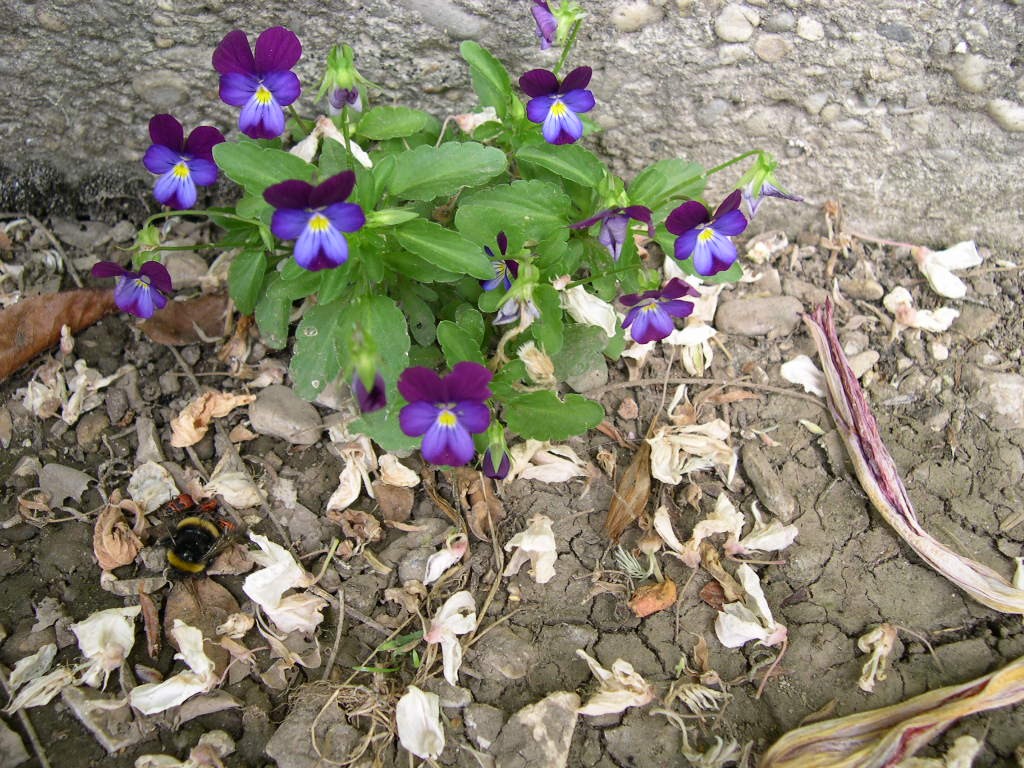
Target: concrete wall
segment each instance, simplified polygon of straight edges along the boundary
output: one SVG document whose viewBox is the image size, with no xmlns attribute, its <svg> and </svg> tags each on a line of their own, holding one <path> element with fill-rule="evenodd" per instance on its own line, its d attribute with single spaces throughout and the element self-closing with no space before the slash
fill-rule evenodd
<svg viewBox="0 0 1024 768">
<path fill-rule="evenodd" d="M 592 114 L 605 130 L 588 141 L 628 177 L 649 161 L 679 154 L 710 166 L 755 145 L 782 158 L 779 179 L 817 204 L 834 197 L 844 203 L 849 222 L 874 234 L 940 245 L 969 236 L 991 246 L 1018 250 L 1024 235 L 1024 6 L 1021 1 L 747 0 L 743 3 L 697 0 L 582 0 L 589 17 L 572 63 L 593 65 L 598 106 Z M 153 112 L 171 111 L 190 127 L 201 120 L 234 129 L 234 110 L 219 103 L 210 54 L 224 33 L 237 27 L 252 33 L 278 23 L 297 31 L 306 50 L 297 70 L 305 83 L 304 111 L 310 111 L 322 59 L 331 43 L 350 42 L 362 72 L 387 89 L 378 100 L 412 104 L 442 115 L 471 105 L 467 73 L 457 54 L 458 41 L 472 38 L 494 49 L 514 73 L 553 63 L 556 54 L 537 50 L 528 0 L 267 0 L 256 3 L 218 0 L 46 0 L 0 3 L 0 165 L 0 207 L 10 208 L 48 165 L 73 178 L 91 174 L 87 194 L 112 194 L 128 177 L 145 178 L 138 160 L 148 144 L 145 125 Z M 759 216 L 757 229 L 793 219 L 795 207 L 770 202 Z M 713 193 L 725 192 L 735 176 L 713 183 Z M 815 206 L 805 206 L 799 216 L 817 216 Z"/>
</svg>

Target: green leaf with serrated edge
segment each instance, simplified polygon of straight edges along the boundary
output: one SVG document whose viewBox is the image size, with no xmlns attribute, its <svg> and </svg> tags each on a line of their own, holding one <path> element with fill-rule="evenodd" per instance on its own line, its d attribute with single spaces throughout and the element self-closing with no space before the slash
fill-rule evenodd
<svg viewBox="0 0 1024 768">
<path fill-rule="evenodd" d="M 425 346 L 432 345 L 436 338 L 436 322 L 434 314 L 430 307 L 410 286 L 407 282 L 403 281 L 398 290 L 397 295 L 400 308 L 408 318 L 409 330 L 414 340 L 418 345 Z"/>
<path fill-rule="evenodd" d="M 407 137 L 433 126 L 439 128 L 438 120 L 424 111 L 398 106 L 379 106 L 371 109 L 364 113 L 360 119 L 356 130 L 358 134 L 372 140 L 382 140 Z"/>
<path fill-rule="evenodd" d="M 421 219 L 403 225 L 394 229 L 394 237 L 402 247 L 437 267 L 460 275 L 467 274 L 480 279 L 489 279 L 494 273 L 490 261 L 480 246 L 463 237 L 459 233 Z"/>
<path fill-rule="evenodd" d="M 259 195 L 269 186 L 286 180 L 297 179 L 308 182 L 312 180 L 315 168 L 300 158 L 282 150 L 261 147 L 251 142 L 223 142 L 213 147 L 214 158 L 219 168 L 228 177 L 246 189 L 250 194 Z"/>
<path fill-rule="evenodd" d="M 517 227 L 526 240 L 542 241 L 551 238 L 567 238 L 569 233 L 568 226 L 569 198 L 553 184 L 534 180 L 514 182 L 463 196 L 456 214 L 456 227 L 468 236 L 484 243 L 488 234 L 493 239 L 495 235 L 492 222 L 506 221 Z M 478 231 L 481 225 L 486 227 L 485 231 Z"/>
<path fill-rule="evenodd" d="M 478 300 L 478 307 L 480 311 L 487 314 L 496 312 L 500 306 L 504 303 L 506 292 L 501 288 L 497 288 L 493 290 L 481 293 Z"/>
<path fill-rule="evenodd" d="M 464 41 L 460 46 L 460 52 L 464 60 L 469 64 L 473 86 L 481 105 L 494 107 L 499 117 L 503 119 L 507 116 L 509 103 L 512 97 L 512 88 L 509 76 L 501 62 L 486 49 L 472 41 Z"/>
<path fill-rule="evenodd" d="M 631 203 L 644 205 L 653 210 L 672 198 L 698 198 L 703 192 L 706 182 L 703 169 L 699 164 L 678 159 L 666 159 L 653 164 L 640 173 L 628 187 L 628 195 Z"/>
<path fill-rule="evenodd" d="M 491 390 L 496 400 L 505 402 L 523 393 L 514 387 L 527 379 L 526 367 L 524 362 L 519 359 L 513 359 L 502 366 L 496 373 L 490 384 Z"/>
<path fill-rule="evenodd" d="M 265 252 L 261 249 L 244 251 L 233 258 L 229 268 L 228 277 L 228 287 L 229 295 L 240 312 L 246 316 L 253 313 L 266 277 L 267 269 L 267 260 Z"/>
<path fill-rule="evenodd" d="M 616 330 L 616 336 L 609 340 L 604 350 L 605 356 L 612 360 L 617 360 L 621 355 L 626 343 L 626 330 L 620 326 Z"/>
<path fill-rule="evenodd" d="M 555 355 L 563 346 L 563 311 L 561 307 L 558 293 L 551 285 L 540 285 L 533 291 L 533 301 L 541 315 L 531 326 L 533 337 L 541 348 L 550 355 Z"/>
<path fill-rule="evenodd" d="M 293 302 L 289 299 L 272 296 L 269 291 L 280 278 L 275 274 L 271 274 L 267 284 L 267 290 L 257 303 L 254 312 L 262 343 L 272 349 L 282 349 L 287 345 L 289 320 Z"/>
<path fill-rule="evenodd" d="M 283 278 L 267 289 L 268 295 L 292 301 L 310 296 L 319 290 L 323 277 L 323 272 L 310 272 L 303 269 L 303 273 L 290 279 Z"/>
<path fill-rule="evenodd" d="M 455 320 L 456 324 L 466 331 L 479 347 L 482 343 L 484 336 L 485 328 L 483 318 L 479 311 L 467 304 L 462 304 L 457 307 L 455 314 Z"/>
<path fill-rule="evenodd" d="M 410 342 L 405 316 L 392 299 L 386 296 L 376 295 L 362 298 L 356 305 L 358 322 L 363 333 L 372 338 L 380 355 L 380 371 L 389 384 L 389 398 L 390 388 L 407 365 Z"/>
<path fill-rule="evenodd" d="M 445 320 L 439 323 L 437 327 L 437 339 L 444 352 L 446 361 L 450 368 L 459 362 L 468 361 L 484 364 L 485 360 L 478 344 L 468 332 L 453 322 Z"/>
<path fill-rule="evenodd" d="M 403 199 L 428 201 L 441 196 L 451 196 L 463 188 L 479 186 L 489 181 L 505 171 L 507 166 L 506 156 L 501 150 L 471 142 L 447 142 L 438 147 L 422 146 L 394 157 L 394 168 L 387 181 L 387 191 Z"/>
<path fill-rule="evenodd" d="M 347 152 L 342 144 L 334 140 L 324 138 L 321 143 L 319 162 L 320 178 L 326 179 L 352 167 L 352 162 Z"/>
<path fill-rule="evenodd" d="M 555 369 L 555 377 L 562 382 L 573 376 L 578 376 L 596 368 L 606 365 L 602 354 L 608 338 L 602 329 L 592 326 L 570 323 L 565 326 L 563 348 L 556 354 L 551 356 Z"/>
<path fill-rule="evenodd" d="M 366 435 L 386 451 L 408 451 L 418 448 L 420 444 L 420 438 L 407 436 L 401 431 L 399 419 L 400 406 L 396 403 L 392 405 L 389 399 L 389 405 L 381 410 L 366 414 L 349 424 L 348 428 L 351 433 L 357 433 Z"/>
<path fill-rule="evenodd" d="M 352 282 L 352 270 L 348 265 L 325 271 L 317 294 L 318 302 L 322 304 L 329 304 L 344 296 Z"/>
<path fill-rule="evenodd" d="M 506 402 L 504 414 L 508 428 L 524 438 L 551 441 L 559 441 L 581 434 L 601 423 L 605 416 L 603 406 L 582 396 L 570 394 L 566 396 L 563 403 L 553 391 L 545 390 L 520 395 Z"/>
<path fill-rule="evenodd" d="M 296 393 L 307 400 L 313 400 L 323 392 L 327 385 L 335 379 L 341 370 L 341 335 L 349 331 L 344 310 L 344 302 L 339 301 L 328 304 L 321 304 L 307 308 L 296 330 L 294 349 L 290 367 Z"/>
<path fill-rule="evenodd" d="M 583 147 L 575 144 L 555 145 L 545 143 L 522 147 L 516 154 L 517 159 L 540 166 L 565 179 L 587 187 L 596 187 L 602 180 L 606 172 L 605 166 L 597 156 Z"/>
</svg>

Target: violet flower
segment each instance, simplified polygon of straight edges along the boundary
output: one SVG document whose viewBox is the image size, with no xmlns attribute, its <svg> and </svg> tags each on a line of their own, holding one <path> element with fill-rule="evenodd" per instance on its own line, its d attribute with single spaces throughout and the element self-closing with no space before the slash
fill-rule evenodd
<svg viewBox="0 0 1024 768">
<path fill-rule="evenodd" d="M 328 96 L 329 104 L 333 114 L 339 114 L 346 106 L 357 112 L 362 112 L 362 105 L 359 87 L 347 88 L 338 87 L 333 89 Z"/>
<path fill-rule="evenodd" d="M 285 131 L 285 117 L 283 108 L 292 104 L 301 93 L 300 80 L 291 70 L 301 56 L 302 48 L 298 37 L 291 31 L 283 27 L 274 27 L 261 33 L 256 42 L 254 55 L 245 32 L 238 30 L 230 31 L 218 45 L 213 55 L 213 66 L 220 74 L 220 99 L 229 105 L 242 107 L 239 119 L 239 129 L 249 137 L 259 139 L 277 138 Z"/>
<path fill-rule="evenodd" d="M 486 431 L 490 422 L 490 411 L 484 402 L 493 395 L 488 386 L 493 374 L 485 367 L 477 363 L 465 361 L 456 364 L 449 375 L 443 378 L 429 368 L 415 367 L 406 369 L 399 378 L 397 386 L 403 397 L 408 401 L 399 414 L 400 427 L 405 434 L 412 437 L 423 436 L 422 453 L 425 460 L 435 465 L 462 466 L 470 462 L 474 455 L 474 445 L 470 434 Z"/>
<path fill-rule="evenodd" d="M 484 246 L 484 250 L 491 262 L 495 272 L 495 277 L 489 280 L 481 280 L 481 286 L 486 291 L 490 291 L 503 284 L 505 291 L 511 289 L 513 279 L 517 278 L 519 265 L 517 261 L 512 259 L 500 259 L 496 257 L 494 252 L 489 246 Z M 506 255 L 508 247 L 508 240 L 504 232 L 499 232 L 496 239 L 499 250 L 502 257 Z"/>
<path fill-rule="evenodd" d="M 337 267 L 348 260 L 348 244 L 343 232 L 355 232 L 365 224 L 365 214 L 358 204 L 342 202 L 350 195 L 355 183 L 355 174 L 351 171 L 345 171 L 327 179 L 316 186 L 302 180 L 290 180 L 268 187 L 264 192 L 264 200 L 277 209 L 272 216 L 271 230 L 275 236 L 283 240 L 296 240 L 294 251 L 295 260 L 304 269 L 315 271 Z"/>
<path fill-rule="evenodd" d="M 629 221 L 632 219 L 646 223 L 649 237 L 654 239 L 655 233 L 651 210 L 644 206 L 632 206 L 606 209 L 585 220 L 569 225 L 571 229 L 585 229 L 600 221 L 601 225 L 598 236 L 598 241 L 606 247 L 614 261 L 618 261 L 627 235 Z"/>
<path fill-rule="evenodd" d="M 589 111 L 596 105 L 593 93 L 586 89 L 592 76 L 592 68 L 580 67 L 571 71 L 560 84 L 556 75 L 547 70 L 539 69 L 530 70 L 519 79 L 520 88 L 531 98 L 527 105 L 527 117 L 531 122 L 542 124 L 542 134 L 548 143 L 559 145 L 573 143 L 583 136 L 583 125 L 578 115 Z"/>
<path fill-rule="evenodd" d="M 92 276 L 98 278 L 108 278 L 112 277 L 117 279 L 114 294 L 115 304 L 123 311 L 144 319 L 150 318 L 156 310 L 164 307 L 168 301 L 166 295 L 173 290 L 171 278 L 165 266 L 158 261 L 148 261 L 143 264 L 138 272 L 129 271 L 115 262 L 103 261 L 94 265 L 91 271 Z"/>
<path fill-rule="evenodd" d="M 729 238 L 740 234 L 747 228 L 747 220 L 739 209 L 741 198 L 741 190 L 735 190 L 721 204 L 712 216 L 702 203 L 693 200 L 684 203 L 671 212 L 664 223 L 668 231 L 678 236 L 675 242 L 674 257 L 682 262 L 693 256 L 693 264 L 697 273 L 704 276 L 714 275 L 731 267 L 738 257 L 737 249 Z"/>
<path fill-rule="evenodd" d="M 623 328 L 630 328 L 632 340 L 642 344 L 663 339 L 675 331 L 674 318 L 685 318 L 693 312 L 694 306 L 692 302 L 681 300 L 683 296 L 698 297 L 699 293 L 695 288 L 679 278 L 673 278 L 662 289 L 649 290 L 639 294 L 625 294 L 618 300 L 630 309 L 622 323 Z"/>
<path fill-rule="evenodd" d="M 170 114 L 158 114 L 149 121 L 149 132 L 153 143 L 147 150 L 143 158 L 143 164 L 150 172 L 158 175 L 154 188 L 154 196 L 160 203 L 179 210 L 192 208 L 197 198 L 196 186 L 209 186 L 217 180 L 218 169 L 213 159 L 212 148 L 226 139 L 217 128 L 209 126 L 196 127 L 185 140 L 182 124 Z"/>
<path fill-rule="evenodd" d="M 540 41 L 540 46 L 541 50 L 547 50 L 554 43 L 559 24 L 550 9 L 548 2 L 545 0 L 533 0 L 533 5 L 531 11 L 537 26 L 536 33 Z"/>
<path fill-rule="evenodd" d="M 368 391 L 358 372 L 353 376 L 352 388 L 361 412 L 365 414 L 379 410 L 385 407 L 387 403 L 386 386 L 383 378 L 380 373 L 376 373 L 371 387 Z"/>
</svg>

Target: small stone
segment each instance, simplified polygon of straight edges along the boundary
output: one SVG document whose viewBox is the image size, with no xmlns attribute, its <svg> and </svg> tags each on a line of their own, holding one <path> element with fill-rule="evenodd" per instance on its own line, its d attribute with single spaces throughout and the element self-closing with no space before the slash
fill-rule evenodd
<svg viewBox="0 0 1024 768">
<path fill-rule="evenodd" d="M 110 423 L 118 423 L 126 414 L 129 407 L 128 396 L 124 389 L 120 387 L 112 387 L 107 390 L 106 403 L 106 410 Z"/>
<path fill-rule="evenodd" d="M 795 297 L 803 303 L 812 306 L 816 306 L 824 303 L 828 297 L 828 291 L 810 282 L 791 277 L 786 277 L 783 282 L 783 290 L 785 294 Z"/>
<path fill-rule="evenodd" d="M 985 90 L 986 86 L 985 77 L 988 67 L 988 61 L 982 55 L 970 54 L 956 57 L 953 69 L 953 78 L 961 89 L 970 93 L 979 93 Z"/>
<path fill-rule="evenodd" d="M 1019 132 L 1024 131 L 1024 105 L 1003 99 L 996 99 L 988 101 L 987 110 L 989 114 L 1001 128 L 1009 132 Z"/>
<path fill-rule="evenodd" d="M 848 362 L 855 375 L 858 379 L 874 367 L 880 358 L 879 352 L 869 349 L 861 352 L 849 358 Z"/>
<path fill-rule="evenodd" d="M 199 287 L 201 278 L 205 277 L 208 271 L 208 266 L 204 258 L 192 251 L 182 251 L 174 254 L 174 258 L 168 260 L 166 265 L 175 289 Z"/>
<path fill-rule="evenodd" d="M 952 329 L 962 334 L 973 342 L 982 338 L 1002 322 L 999 314 L 985 307 L 974 304 L 965 303 L 961 308 L 961 312 L 954 322 Z"/>
<path fill-rule="evenodd" d="M 743 469 L 758 497 L 767 509 L 779 517 L 786 524 L 793 519 L 797 510 L 797 503 L 795 498 L 786 488 L 781 478 L 769 461 L 768 457 L 757 443 L 747 441 L 741 449 L 741 458 Z"/>
<path fill-rule="evenodd" d="M 967 387 L 972 393 L 969 403 L 972 411 L 996 429 L 1003 430 L 1024 429 L 1024 377 L 1018 374 L 998 372 L 976 367 L 966 368 L 964 379 Z"/>
<path fill-rule="evenodd" d="M 852 298 L 873 301 L 881 300 L 885 293 L 883 286 L 875 280 L 864 278 L 844 278 L 839 280 L 839 287 L 842 292 Z"/>
<path fill-rule="evenodd" d="M 772 15 L 765 23 L 765 29 L 771 32 L 786 32 L 792 30 L 796 23 L 796 19 L 794 15 L 787 11 Z"/>
<path fill-rule="evenodd" d="M 661 10 L 642 0 L 632 2 L 621 3 L 612 10 L 611 21 L 618 31 L 627 33 L 636 32 L 645 27 L 660 20 L 662 16 Z"/>
<path fill-rule="evenodd" d="M 19 735 L 8 727 L 4 722 L 0 720 L 0 757 L 0 765 L 4 768 L 15 768 L 28 760 L 29 756 Z"/>
<path fill-rule="evenodd" d="M 745 336 L 768 336 L 772 338 L 790 333 L 795 330 L 800 321 L 803 307 L 800 301 L 790 296 L 750 298 L 724 302 L 719 305 L 715 318 L 715 327 L 723 332 Z"/>
<path fill-rule="evenodd" d="M 462 709 L 468 706 L 473 700 L 471 692 L 466 688 L 449 684 L 444 678 L 437 677 L 424 681 L 423 690 L 438 695 L 441 707 L 457 709 Z"/>
<path fill-rule="evenodd" d="M 813 18 L 808 16 L 801 16 L 797 22 L 796 28 L 796 32 L 799 37 L 807 41 L 816 42 L 825 38 L 825 31 L 823 26 L 820 22 Z"/>
<path fill-rule="evenodd" d="M 842 115 L 842 109 L 840 105 L 834 103 L 830 103 L 823 107 L 820 112 L 820 117 L 823 123 L 828 124 L 834 123 Z"/>
<path fill-rule="evenodd" d="M 765 34 L 760 36 L 754 45 L 754 51 L 757 56 L 764 61 L 770 63 L 774 63 L 783 60 L 793 49 L 792 44 L 785 38 L 780 35 L 770 34 Z"/>
<path fill-rule="evenodd" d="M 295 692 L 296 696 L 287 716 L 266 745 L 265 752 L 281 768 L 308 768 L 330 762 L 339 764 L 346 759 L 364 734 L 346 722 L 345 712 L 338 706 L 325 707 L 329 697 L 306 685 Z M 311 733 L 316 738 L 316 745 L 311 738 Z"/>
<path fill-rule="evenodd" d="M 282 385 L 272 385 L 263 390 L 249 407 L 249 415 L 252 428 L 257 433 L 280 438 L 297 445 L 313 445 L 319 438 L 322 427 L 322 420 L 315 407 L 301 398 L 289 387 Z"/>
<path fill-rule="evenodd" d="M 879 25 L 877 29 L 880 35 L 890 40 L 897 42 L 912 42 L 914 38 L 914 33 L 911 27 L 903 24 L 886 22 Z"/>
<path fill-rule="evenodd" d="M 152 108 L 168 112 L 181 105 L 186 101 L 190 92 L 190 86 L 181 74 L 168 70 L 151 70 L 137 76 L 132 80 L 132 88 L 135 93 Z"/>
<path fill-rule="evenodd" d="M 548 768 L 566 768 L 568 761 L 569 751 L 578 718 L 577 711 L 581 704 L 580 697 L 575 693 L 559 691 L 549 695 L 540 701 L 520 709 L 502 729 L 490 753 L 497 756 L 497 768 L 532 768 L 539 765 Z"/>
<path fill-rule="evenodd" d="M 517 680 L 525 677 L 535 659 L 537 649 L 527 640 L 522 638 L 506 626 L 499 626 L 486 634 L 475 647 L 474 664 L 486 675 L 495 672 L 502 677 L 509 680 Z"/>
<path fill-rule="evenodd" d="M 483 751 L 488 751 L 499 733 L 505 721 L 505 716 L 502 710 L 490 705 L 474 703 L 466 707 L 463 717 L 466 727 L 467 734 L 476 746 Z"/>
<path fill-rule="evenodd" d="M 93 450 L 98 446 L 100 435 L 111 425 L 107 414 L 97 410 L 89 412 L 81 418 L 76 427 L 76 441 L 79 447 L 87 451 Z"/>
<path fill-rule="evenodd" d="M 158 383 L 162 394 L 167 395 L 173 395 L 178 393 L 181 389 L 180 379 L 176 371 L 167 371 L 159 376 Z"/>
<path fill-rule="evenodd" d="M 754 25 L 748 17 L 748 13 L 756 13 L 735 4 L 731 4 L 726 6 L 716 20 L 714 28 L 719 38 L 727 42 L 744 42 L 750 39 L 753 34 Z"/>
</svg>

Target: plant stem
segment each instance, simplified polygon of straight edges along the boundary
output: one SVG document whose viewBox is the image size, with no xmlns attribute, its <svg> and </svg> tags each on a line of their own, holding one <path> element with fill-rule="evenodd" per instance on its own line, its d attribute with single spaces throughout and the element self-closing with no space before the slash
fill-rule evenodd
<svg viewBox="0 0 1024 768">
<path fill-rule="evenodd" d="M 350 158 L 354 160 L 351 152 L 349 128 L 348 123 L 348 112 L 349 108 L 347 103 L 343 105 L 341 113 L 340 127 L 344 141 L 346 150 Z"/>
<path fill-rule="evenodd" d="M 706 178 L 726 168 L 751 156 L 763 154 L 762 150 L 756 149 L 744 153 L 714 167 L 705 171 L 703 175 Z"/>
<path fill-rule="evenodd" d="M 296 121 L 303 132 L 309 134 L 312 130 L 305 120 L 304 121 L 292 104 L 288 108 L 289 113 Z"/>
<path fill-rule="evenodd" d="M 565 64 L 572 49 L 577 39 L 580 26 L 580 21 L 575 21 L 570 31 L 567 42 L 563 47 L 559 60 L 553 70 L 553 73 L 557 76 Z"/>
</svg>

